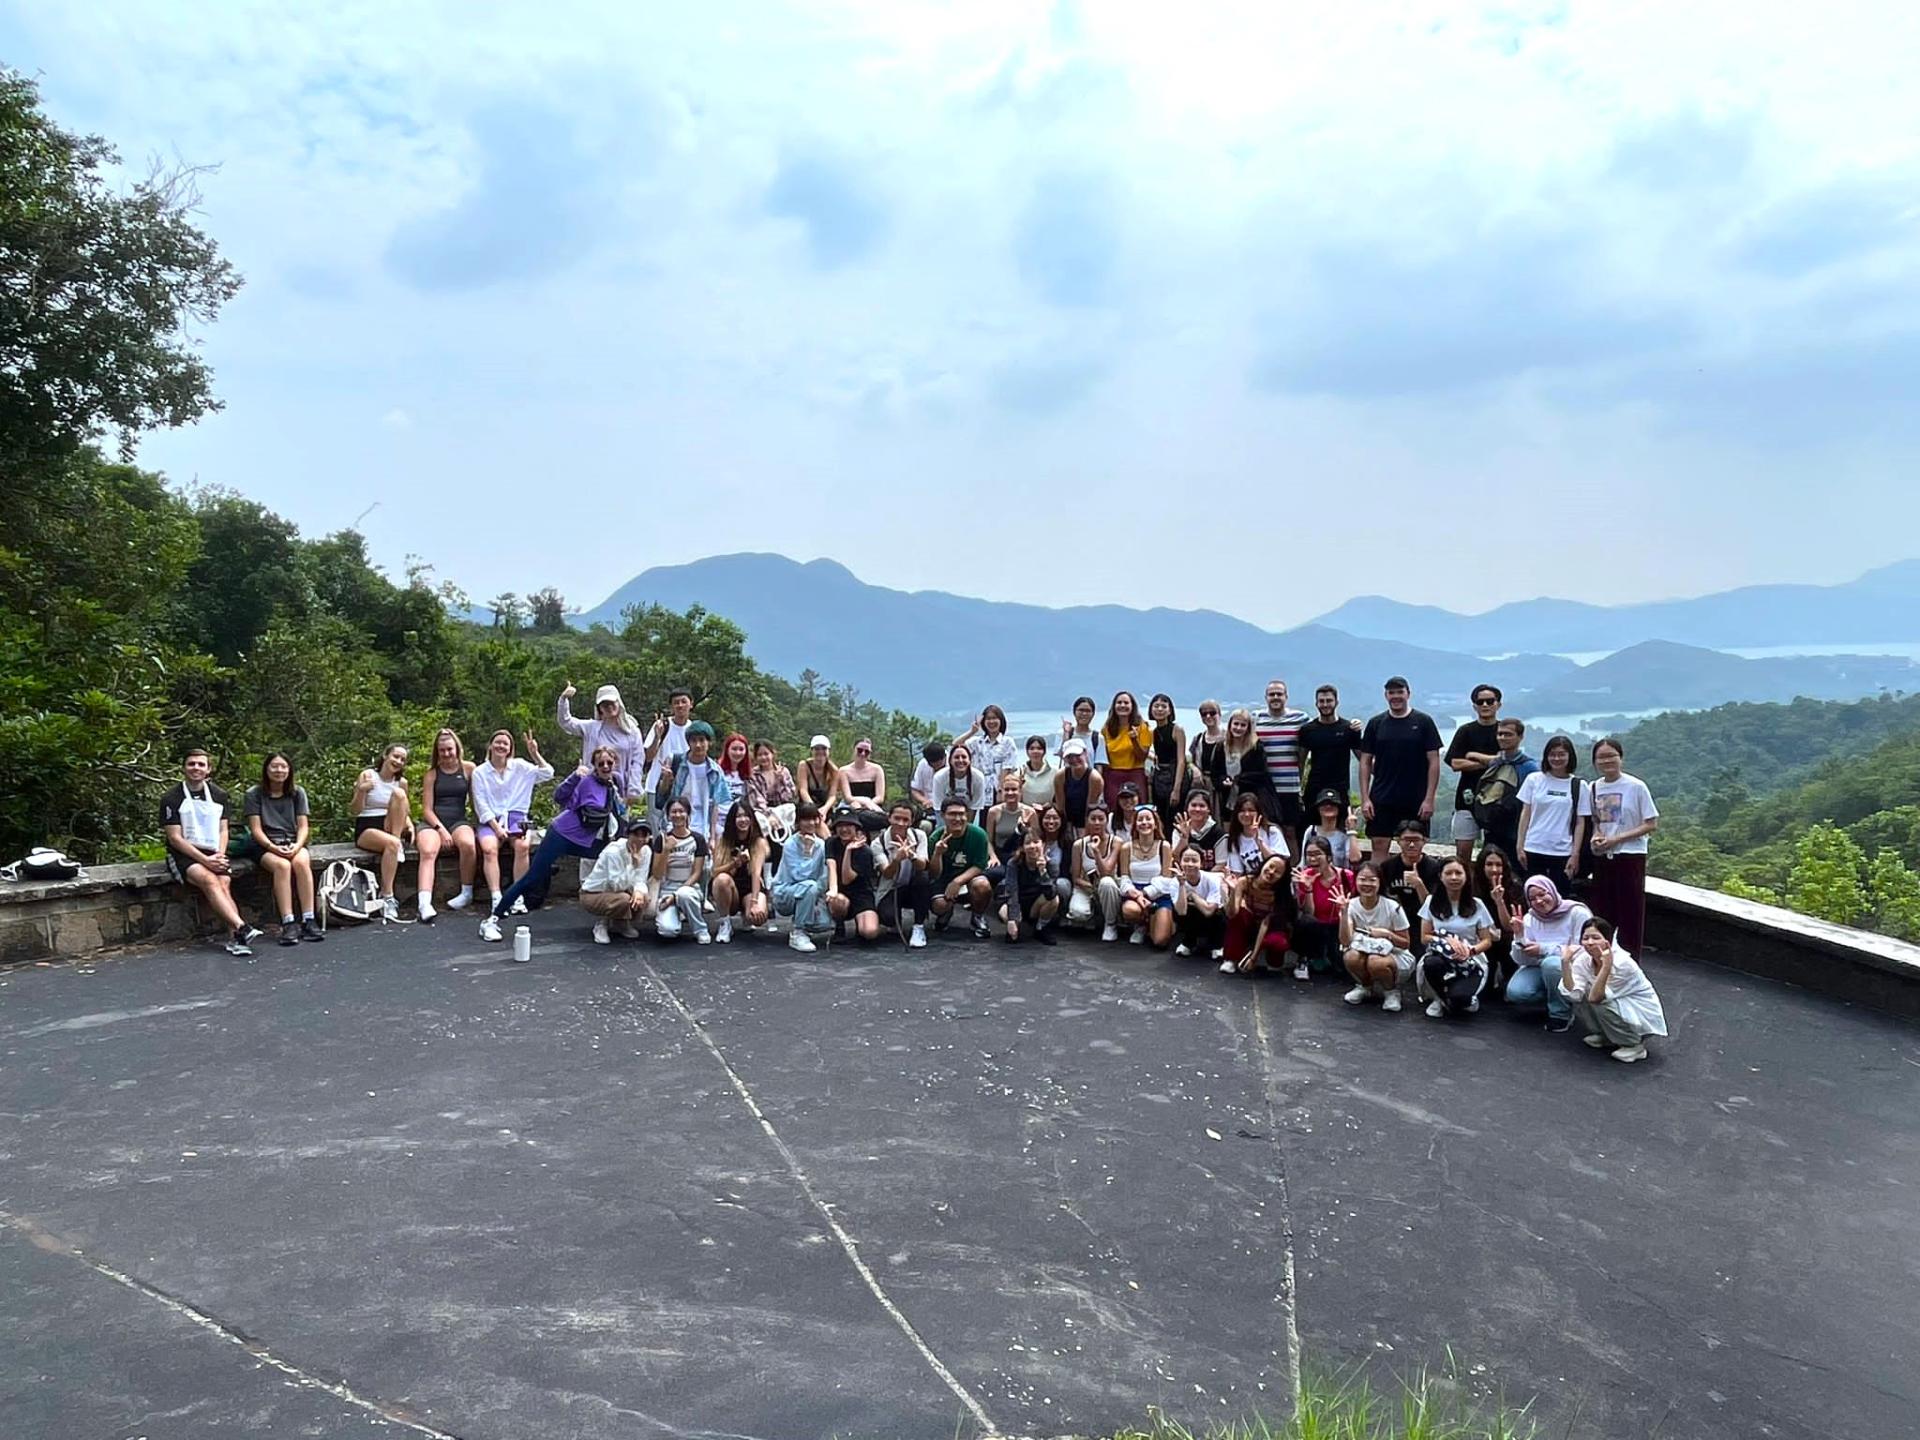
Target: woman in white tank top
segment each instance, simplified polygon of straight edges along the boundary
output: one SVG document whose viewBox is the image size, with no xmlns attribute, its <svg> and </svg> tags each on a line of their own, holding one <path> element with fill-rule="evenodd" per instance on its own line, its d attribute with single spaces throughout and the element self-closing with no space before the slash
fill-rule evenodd
<svg viewBox="0 0 1920 1440">
<path fill-rule="evenodd" d="M 403 775 L 409 752 L 405 744 L 395 743 L 388 745 L 374 766 L 360 772 L 351 800 L 356 846 L 378 856 L 380 892 L 391 915 L 398 915 L 394 887 L 397 870 L 404 857 L 404 840 L 409 832 L 409 806 L 407 788 Z"/>
</svg>

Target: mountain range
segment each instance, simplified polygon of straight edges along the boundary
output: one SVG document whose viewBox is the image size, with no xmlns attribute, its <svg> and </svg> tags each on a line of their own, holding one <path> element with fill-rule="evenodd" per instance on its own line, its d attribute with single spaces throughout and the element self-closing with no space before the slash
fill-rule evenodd
<svg viewBox="0 0 1920 1440">
<path fill-rule="evenodd" d="M 1548 619 L 1533 625 L 1531 606 L 1566 607 L 1572 602 L 1529 602 L 1476 617 L 1375 599 L 1354 601 L 1309 624 L 1274 633 L 1220 612 L 1095 606 L 1052 608 L 869 585 L 831 559 L 799 562 L 773 554 L 732 554 L 646 570 L 573 622 L 617 628 L 627 607 L 654 602 L 679 610 L 698 603 L 742 626 L 750 655 L 765 669 L 791 678 L 808 669 L 887 704 L 922 713 L 950 712 L 993 699 L 1007 708 L 1056 707 L 1079 692 L 1105 700 L 1119 684 L 1169 692 L 1186 705 L 1209 693 L 1227 699 L 1257 695 L 1270 676 L 1289 677 L 1298 704 L 1309 705 L 1315 684 L 1338 685 L 1352 713 L 1373 709 L 1385 675 L 1407 675 L 1421 704 L 1450 714 L 1475 683 L 1492 682 L 1507 692 L 1509 709 L 1554 714 L 1663 707 L 1694 708 L 1732 700 L 1851 699 L 1889 689 L 1920 690 L 1920 665 L 1886 656 L 1834 656 L 1749 660 L 1641 634 L 1620 622 L 1603 643 L 1581 644 L 1559 637 Z M 1510 611 L 1515 630 L 1551 640 L 1457 648 L 1379 631 L 1406 611 L 1439 633 L 1447 622 L 1476 622 Z M 1908 616 L 1908 638 L 1920 639 L 1913 601 L 1892 598 L 1906 584 L 1920 600 L 1920 561 L 1864 576 L 1855 586 L 1878 585 L 1881 605 Z M 1548 649 L 1626 648 L 1584 668 Z M 1757 591 L 1825 594 L 1848 587 L 1778 586 Z M 1572 607 L 1618 617 L 1662 607 Z M 1749 644 L 1786 643 L 1777 625 Z"/>
<path fill-rule="evenodd" d="M 1411 605 L 1376 595 L 1356 597 L 1313 622 L 1350 633 L 1468 654 L 1498 654 L 1535 649 L 1563 653 L 1617 650 L 1644 640 L 1662 640 L 1712 649 L 1808 644 L 1828 646 L 1920 641 L 1920 558 L 1872 570 L 1851 581 L 1835 585 L 1777 584 L 1749 586 L 1685 599 L 1607 606 L 1547 598 L 1508 603 L 1478 614 L 1463 614 L 1432 606 Z"/>
</svg>

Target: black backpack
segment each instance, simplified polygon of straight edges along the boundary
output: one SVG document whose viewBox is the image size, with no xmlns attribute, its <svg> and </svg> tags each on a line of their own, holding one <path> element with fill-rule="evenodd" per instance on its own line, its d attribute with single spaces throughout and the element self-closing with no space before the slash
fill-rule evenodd
<svg viewBox="0 0 1920 1440">
<path fill-rule="evenodd" d="M 1522 808 L 1519 793 L 1521 781 L 1514 763 L 1504 761 L 1487 769 L 1474 784 L 1469 807 L 1475 821 L 1484 831 L 1504 831 L 1517 820 Z"/>
</svg>

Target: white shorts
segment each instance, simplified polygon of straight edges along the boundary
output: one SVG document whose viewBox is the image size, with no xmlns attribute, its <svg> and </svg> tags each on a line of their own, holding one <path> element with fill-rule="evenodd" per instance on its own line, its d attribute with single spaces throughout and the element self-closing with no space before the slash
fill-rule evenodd
<svg viewBox="0 0 1920 1440">
<path fill-rule="evenodd" d="M 1484 832 L 1470 810 L 1460 809 L 1454 811 L 1451 818 L 1451 836 L 1455 841 L 1479 839 Z"/>
</svg>

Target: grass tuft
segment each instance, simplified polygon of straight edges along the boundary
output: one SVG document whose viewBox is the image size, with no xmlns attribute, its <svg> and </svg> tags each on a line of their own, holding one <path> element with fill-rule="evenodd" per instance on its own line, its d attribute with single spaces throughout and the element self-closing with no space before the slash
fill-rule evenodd
<svg viewBox="0 0 1920 1440">
<path fill-rule="evenodd" d="M 1207 1424 L 1197 1431 L 1158 1410 L 1150 1411 L 1145 1427 L 1119 1431 L 1111 1440 L 1534 1440 L 1538 1433 L 1527 1406 L 1513 1408 L 1498 1400 L 1490 1408 L 1476 1402 L 1453 1371 L 1436 1373 L 1423 1368 L 1417 1375 L 1400 1383 L 1397 1393 L 1383 1393 L 1357 1371 L 1338 1376 L 1305 1378 L 1295 1414 L 1287 1421 L 1274 1421 L 1259 1417 Z"/>
</svg>

